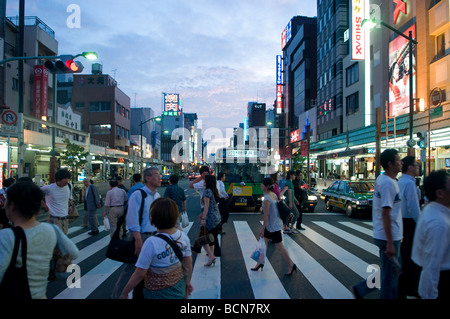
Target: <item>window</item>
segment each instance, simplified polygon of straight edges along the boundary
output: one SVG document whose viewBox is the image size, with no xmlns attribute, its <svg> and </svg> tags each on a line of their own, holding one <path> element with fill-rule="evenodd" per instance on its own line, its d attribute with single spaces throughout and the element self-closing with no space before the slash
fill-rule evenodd
<svg viewBox="0 0 450 319">
<path fill-rule="evenodd" d="M 101 112 L 110 111 L 111 109 L 111 102 L 107 101 L 103 101 L 105 102 L 90 102 L 90 111 L 93 112 Z"/>
<path fill-rule="evenodd" d="M 84 103 L 83 102 L 79 102 L 75 104 L 75 108 L 81 109 L 79 108 L 84 108 Z"/>
<path fill-rule="evenodd" d="M 116 135 L 120 137 L 121 129 L 122 128 L 118 125 L 116 125 Z"/>
<path fill-rule="evenodd" d="M 352 114 L 358 111 L 359 109 L 359 92 L 357 92 L 347 97 L 346 100 L 347 115 Z"/>
<path fill-rule="evenodd" d="M 359 63 L 357 62 L 351 66 L 346 69 L 346 85 L 347 87 L 359 81 Z"/>
<path fill-rule="evenodd" d="M 111 124 L 101 124 L 97 125 L 89 125 L 89 132 L 92 134 L 103 135 L 107 135 L 111 134 Z"/>
<path fill-rule="evenodd" d="M 436 45 L 437 58 L 443 57 L 445 54 L 445 33 L 442 34 L 436 37 Z"/>
</svg>

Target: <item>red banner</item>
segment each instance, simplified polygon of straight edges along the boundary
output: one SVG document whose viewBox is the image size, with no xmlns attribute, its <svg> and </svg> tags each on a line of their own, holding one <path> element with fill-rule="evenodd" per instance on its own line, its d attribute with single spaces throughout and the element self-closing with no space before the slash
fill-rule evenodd
<svg viewBox="0 0 450 319">
<path fill-rule="evenodd" d="M 309 142 L 306 141 L 301 141 L 301 156 L 308 156 L 308 147 L 307 143 Z"/>
<path fill-rule="evenodd" d="M 41 65 L 36 65 L 38 66 L 34 66 L 34 82 L 33 89 L 34 93 L 33 106 L 33 116 L 40 119 L 47 118 L 48 114 L 48 79 L 49 71 L 45 66 Z"/>
</svg>

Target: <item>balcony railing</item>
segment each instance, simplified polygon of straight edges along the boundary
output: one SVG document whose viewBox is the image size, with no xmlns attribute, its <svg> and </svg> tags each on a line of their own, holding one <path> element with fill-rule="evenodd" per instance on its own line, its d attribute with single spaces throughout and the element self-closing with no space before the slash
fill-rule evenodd
<svg viewBox="0 0 450 319">
<path fill-rule="evenodd" d="M 55 33 L 53 29 L 52 29 L 40 19 L 36 16 L 28 16 L 24 17 L 24 25 L 27 26 L 37 26 L 39 27 L 48 34 L 54 39 L 55 39 Z M 7 19 L 11 21 L 14 25 L 18 26 L 19 24 L 19 17 L 17 16 L 15 17 L 7 17 Z"/>
</svg>

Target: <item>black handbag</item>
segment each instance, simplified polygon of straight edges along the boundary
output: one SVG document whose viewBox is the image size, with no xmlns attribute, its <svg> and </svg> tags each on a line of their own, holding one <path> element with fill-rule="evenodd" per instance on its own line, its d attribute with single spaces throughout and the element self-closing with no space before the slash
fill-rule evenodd
<svg viewBox="0 0 450 319">
<path fill-rule="evenodd" d="M 27 300 L 32 299 L 28 281 L 26 262 L 27 256 L 27 242 L 25 233 L 21 227 L 14 227 L 13 230 L 15 237 L 15 244 L 10 264 L 5 273 L 2 281 L 0 285 L 0 299 L 16 299 Z M 16 264 L 20 242 L 22 242 L 22 267 L 16 267 Z"/>
<path fill-rule="evenodd" d="M 134 238 L 130 240 L 120 238 L 120 232 L 126 216 L 127 212 L 126 212 L 118 219 L 117 227 L 111 239 L 106 252 L 106 257 L 113 260 L 125 263 L 135 263 L 138 257 L 135 253 L 135 242 Z M 139 225 L 142 221 L 143 208 L 144 208 L 146 193 L 144 190 L 138 189 L 142 194 L 141 206 L 139 213 Z"/>
<path fill-rule="evenodd" d="M 210 233 L 205 226 L 201 226 L 201 228 L 198 236 L 196 240 L 195 241 L 194 246 L 202 246 L 214 242 L 214 238 L 213 234 Z"/>
<path fill-rule="evenodd" d="M 291 211 L 287 205 L 283 200 L 281 200 L 277 202 L 277 206 L 279 213 L 281 220 L 282 218 L 283 223 L 287 223 L 286 222 L 291 213 Z"/>
</svg>

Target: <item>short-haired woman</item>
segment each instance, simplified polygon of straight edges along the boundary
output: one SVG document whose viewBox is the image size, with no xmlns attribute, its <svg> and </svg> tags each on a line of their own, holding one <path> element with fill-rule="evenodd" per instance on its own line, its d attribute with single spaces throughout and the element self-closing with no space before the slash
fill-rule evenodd
<svg viewBox="0 0 450 319">
<path fill-rule="evenodd" d="M 175 227 L 178 219 L 178 209 L 174 201 L 168 198 L 158 198 L 151 204 L 150 219 L 157 229 L 157 233 L 167 237 L 175 242 L 180 249 L 183 256 L 181 262 L 178 258 L 170 245 L 163 239 L 156 236 L 149 237 L 144 243 L 136 265 L 136 269 L 121 294 L 120 299 L 127 299 L 129 292 L 133 289 L 143 280 L 145 284 L 144 295 L 144 299 L 183 299 L 190 295 L 193 290 L 191 283 L 192 266 L 191 247 L 189 239 L 186 234 Z"/>
</svg>

